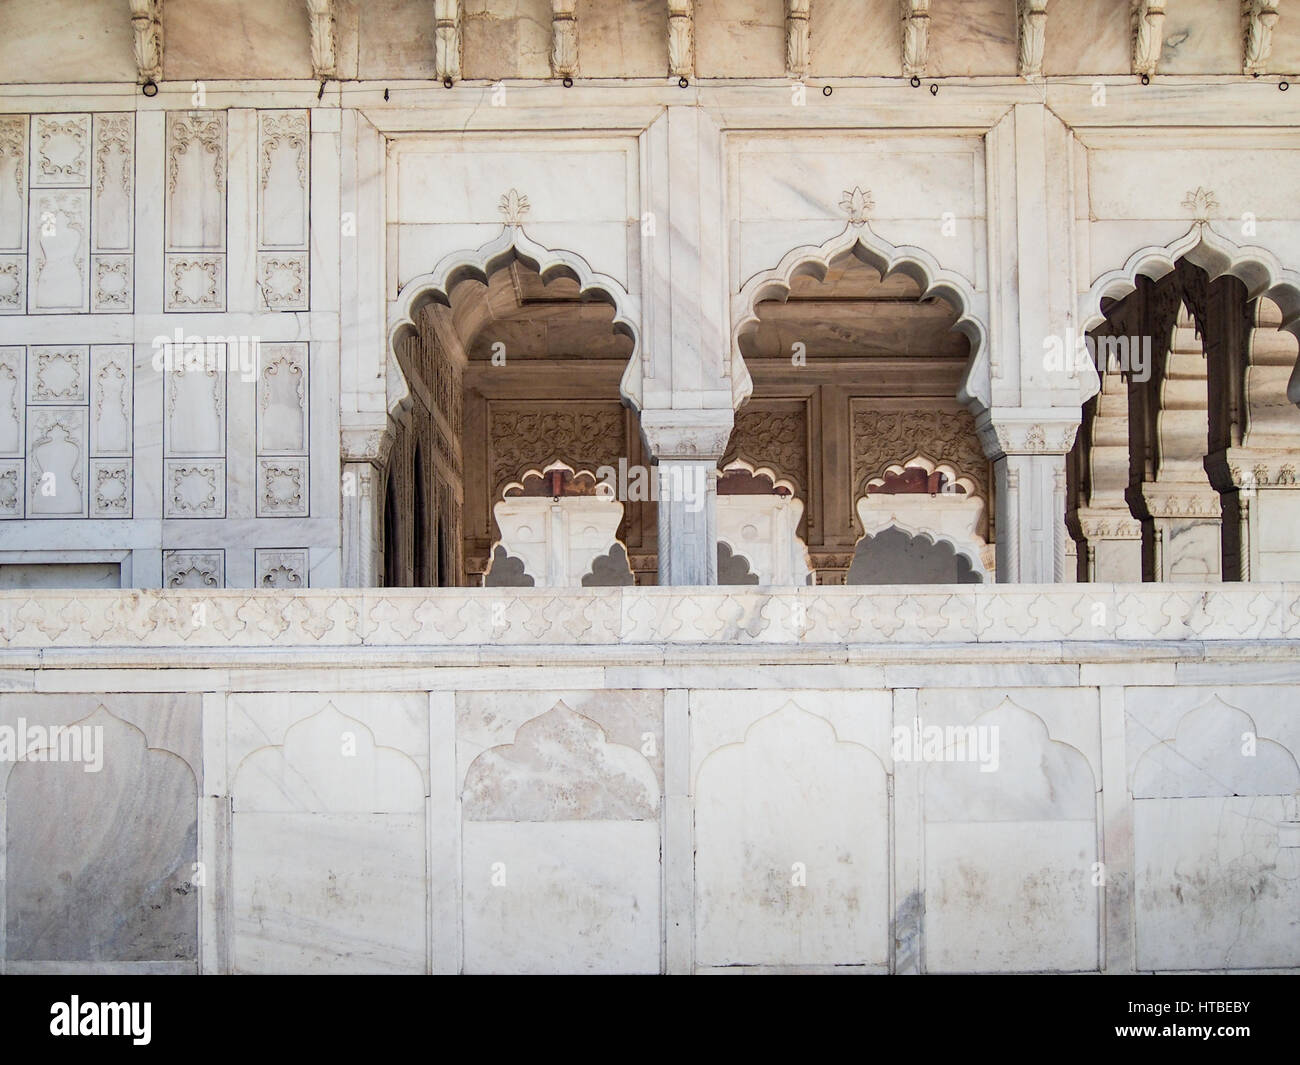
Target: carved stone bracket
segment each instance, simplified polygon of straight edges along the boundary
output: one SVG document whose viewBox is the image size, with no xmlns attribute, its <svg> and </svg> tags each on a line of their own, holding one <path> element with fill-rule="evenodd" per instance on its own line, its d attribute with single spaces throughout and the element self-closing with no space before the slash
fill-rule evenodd
<svg viewBox="0 0 1300 1065">
<path fill-rule="evenodd" d="M 460 0 L 435 0 L 435 66 L 437 78 L 444 81 L 460 80 L 462 45 L 460 26 Z"/>
<path fill-rule="evenodd" d="M 672 76 L 690 78 L 693 74 L 694 47 L 693 32 L 693 0 L 668 0 L 668 36 L 669 70 Z"/>
<path fill-rule="evenodd" d="M 1272 33 L 1279 17 L 1280 0 L 1244 0 L 1245 25 L 1243 59 L 1243 74 L 1258 75 L 1266 71 L 1272 45 Z"/>
<path fill-rule="evenodd" d="M 163 31 L 161 21 L 162 0 L 130 0 L 131 23 L 134 36 L 134 52 L 138 70 L 138 83 L 143 84 L 149 81 L 159 81 L 162 77 L 163 47 Z"/>
<path fill-rule="evenodd" d="M 334 0 L 306 0 L 310 22 L 311 42 L 311 52 L 314 78 L 321 80 L 334 77 L 336 72 L 335 36 L 334 25 Z"/>
<path fill-rule="evenodd" d="M 908 77 L 924 75 L 928 58 L 928 33 L 930 18 L 930 0 L 903 0 L 902 13 L 902 39 L 901 43 L 903 74 Z"/>
<path fill-rule="evenodd" d="M 1045 33 L 1047 17 L 1047 0 L 1018 0 L 1018 71 L 1021 76 L 1028 78 L 1041 76 L 1045 42 Z"/>
<path fill-rule="evenodd" d="M 577 0 L 552 0 L 552 30 L 553 36 L 551 61 L 553 73 L 558 77 L 571 77 L 577 72 L 578 50 L 576 8 Z"/>
<path fill-rule="evenodd" d="M 787 76 L 797 80 L 802 80 L 808 75 L 810 60 L 810 43 L 809 24 L 811 0 L 786 0 L 786 58 Z"/>
<path fill-rule="evenodd" d="M 679 410 L 650 410 L 642 412 L 640 421 L 642 433 L 649 451 L 657 459 L 702 460 L 718 461 L 725 453 L 734 423 L 734 413 L 730 409 L 714 410 Z"/>
<path fill-rule="evenodd" d="M 1162 50 L 1166 0 L 1135 0 L 1133 11 L 1133 74 L 1149 76 L 1155 74 L 1161 57 Z"/>
<path fill-rule="evenodd" d="M 344 463 L 360 462 L 382 467 L 386 464 L 393 443 L 394 433 L 391 426 L 382 428 L 373 426 L 345 428 L 340 432 L 341 458 Z"/>
<path fill-rule="evenodd" d="M 993 461 L 1008 455 L 1065 454 L 1071 450 L 1079 427 L 1078 415 L 1072 418 L 1066 413 L 1054 411 L 1022 412 L 1026 416 L 1012 417 L 992 411 L 986 411 L 976 419 L 976 428 L 986 455 Z"/>
</svg>

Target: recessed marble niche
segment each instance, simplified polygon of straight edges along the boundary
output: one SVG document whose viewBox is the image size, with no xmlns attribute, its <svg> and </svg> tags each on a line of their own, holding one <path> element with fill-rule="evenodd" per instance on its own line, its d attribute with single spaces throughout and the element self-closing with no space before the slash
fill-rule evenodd
<svg viewBox="0 0 1300 1065">
<path fill-rule="evenodd" d="M 78 725 L 100 730 L 102 761 L 99 772 L 87 772 L 83 761 L 0 762 L 0 779 L 5 799 L 4 886 L 7 964 L 12 973 L 24 963 L 167 962 L 197 965 L 198 893 L 195 886 L 200 710 L 198 697 L 185 695 L 11 695 L 0 698 L 0 725 L 16 728 L 20 717 L 30 726 Z"/>
<path fill-rule="evenodd" d="M 929 761 L 924 767 L 925 940 L 926 970 L 932 972 L 1000 972 L 1097 970 L 1099 889 L 1093 882 L 1097 858 L 1096 787 L 1091 767 L 1082 751 L 1052 738 L 1043 720 L 1009 699 L 968 722 L 939 716 L 954 701 L 943 693 L 933 693 L 922 713 L 922 726 L 974 726 L 976 733 L 955 734 L 943 757 L 962 760 Z M 974 737 L 976 757 L 971 758 L 970 739 Z"/>
<path fill-rule="evenodd" d="M 425 819 L 426 791 L 424 769 L 407 751 L 427 747 L 427 696 L 392 693 L 374 707 L 354 697 L 309 695 L 239 696 L 230 702 L 228 733 L 232 766 L 232 868 L 234 923 L 233 971 L 240 973 L 420 973 L 427 970 Z M 381 737 L 406 749 L 384 746 Z M 268 737 L 283 741 L 265 746 Z"/>
<path fill-rule="evenodd" d="M 662 788 L 662 692 L 580 692 L 461 693 L 457 700 L 458 765 L 465 768 L 462 802 L 462 860 L 465 973 L 656 973 L 660 967 L 660 799 Z"/>
<path fill-rule="evenodd" d="M 1137 965 L 1142 970 L 1209 970 L 1300 966 L 1300 770 L 1291 749 L 1264 735 L 1253 716 L 1213 695 L 1178 719 L 1173 738 L 1151 746 L 1137 761 L 1133 774 Z M 1287 701 L 1283 717 L 1294 717 L 1290 691 L 1283 688 L 1271 698 Z"/>
<path fill-rule="evenodd" d="M 885 970 L 889 961 L 889 817 L 886 763 L 890 700 L 887 692 L 775 692 L 694 692 L 691 705 L 692 750 L 704 755 L 695 775 L 696 963 L 701 967 L 751 965 L 814 966 L 853 965 Z"/>
</svg>

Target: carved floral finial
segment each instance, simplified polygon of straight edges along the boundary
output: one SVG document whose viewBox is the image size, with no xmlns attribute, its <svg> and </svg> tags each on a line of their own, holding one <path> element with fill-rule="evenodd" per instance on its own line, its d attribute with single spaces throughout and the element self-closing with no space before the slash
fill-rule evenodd
<svg viewBox="0 0 1300 1065">
<path fill-rule="evenodd" d="M 521 224 L 523 217 L 531 208 L 527 196 L 521 194 L 512 187 L 508 192 L 504 193 L 499 200 L 498 209 L 505 215 L 506 224 L 510 226 L 517 226 Z"/>
<path fill-rule="evenodd" d="M 839 206 L 849 214 L 849 223 L 854 226 L 859 226 L 865 224 L 868 214 L 875 206 L 870 190 L 864 190 L 856 186 L 849 190 L 845 190 Z"/>
<path fill-rule="evenodd" d="M 1188 192 L 1181 205 L 1185 209 L 1191 211 L 1197 221 L 1207 221 L 1211 211 L 1219 206 L 1212 191 L 1198 186 L 1196 189 Z"/>
</svg>

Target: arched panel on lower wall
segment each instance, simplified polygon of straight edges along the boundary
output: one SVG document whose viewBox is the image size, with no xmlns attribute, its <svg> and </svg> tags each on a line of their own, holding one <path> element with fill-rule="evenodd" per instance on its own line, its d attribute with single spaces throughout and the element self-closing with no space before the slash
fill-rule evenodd
<svg viewBox="0 0 1300 1065">
<path fill-rule="evenodd" d="M 570 707 L 565 698 L 529 693 L 470 694 L 459 707 L 470 737 L 508 739 L 480 750 L 466 770 L 461 797 L 461 844 L 464 968 L 467 973 L 583 974 L 656 973 L 660 970 L 660 836 L 661 776 L 638 748 L 619 741 L 631 738 Z M 656 737 L 661 729 L 662 700 L 654 693 L 612 693 L 567 698 L 604 721 L 622 712 L 641 721 L 641 736 Z M 539 697 L 554 704 L 547 711 L 524 719 L 510 737 L 500 734 L 500 726 L 536 709 Z"/>
<path fill-rule="evenodd" d="M 1098 969 L 1097 800 L 1093 774 L 1083 753 L 1051 738 L 1044 720 L 1008 699 L 968 723 L 952 724 L 928 720 L 918 725 L 910 754 L 926 762 L 924 794 L 925 904 L 924 935 L 927 972 L 978 972 L 1089 971 Z"/>
<path fill-rule="evenodd" d="M 244 758 L 232 775 L 231 877 L 234 912 L 233 972 L 241 973 L 420 973 L 426 970 L 426 792 L 422 770 L 406 753 L 379 744 L 366 721 L 342 713 L 328 697 L 299 696 L 292 701 L 323 704 L 319 710 L 291 724 L 279 745 L 260 747 Z"/>
<path fill-rule="evenodd" d="M 1264 736 L 1250 715 L 1216 695 L 1180 718 L 1173 738 L 1150 747 L 1137 762 L 1133 774 L 1138 968 L 1161 971 L 1300 966 L 1300 834 L 1295 827 L 1300 804 L 1300 769 L 1290 749 Z"/>
<path fill-rule="evenodd" d="M 891 953 L 889 941 L 889 791 L 885 767 L 876 753 L 860 743 L 842 741 L 831 721 L 802 707 L 826 701 L 801 695 L 748 726 L 739 741 L 716 748 L 705 757 L 695 776 L 695 886 L 696 966 L 703 967 L 746 966 L 852 966 L 888 969 Z"/>
</svg>

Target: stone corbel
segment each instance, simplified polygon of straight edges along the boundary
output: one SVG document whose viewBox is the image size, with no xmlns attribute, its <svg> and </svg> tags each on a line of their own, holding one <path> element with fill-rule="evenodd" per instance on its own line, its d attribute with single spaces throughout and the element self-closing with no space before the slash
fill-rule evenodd
<svg viewBox="0 0 1300 1065">
<path fill-rule="evenodd" d="M 1280 0 L 1244 0 L 1245 30 L 1244 41 L 1243 72 L 1248 75 L 1258 75 L 1265 72 L 1271 51 L 1273 29 L 1278 20 Z"/>
<path fill-rule="evenodd" d="M 1133 74 L 1147 76 L 1154 75 L 1161 58 L 1166 0 L 1135 0 L 1133 10 Z"/>
<path fill-rule="evenodd" d="M 670 75 L 688 79 L 693 76 L 694 43 L 693 38 L 693 0 L 668 0 L 668 46 Z"/>
<path fill-rule="evenodd" d="M 445 83 L 453 82 L 460 79 L 462 43 L 460 31 L 460 0 L 435 0 L 435 66 L 437 78 Z"/>
<path fill-rule="evenodd" d="M 387 424 L 383 427 L 371 424 L 347 428 L 342 428 L 340 435 L 340 455 L 343 463 L 363 463 L 382 468 L 386 466 L 394 439 L 393 425 Z"/>
<path fill-rule="evenodd" d="M 156 82 L 162 80 L 163 44 L 163 33 L 161 21 L 162 0 L 130 0 L 131 19 L 134 38 L 134 50 L 138 73 L 138 83 L 142 85 L 150 81 Z"/>
<path fill-rule="evenodd" d="M 641 431 L 650 454 L 656 459 L 719 461 L 726 451 L 734 423 L 734 412 L 729 409 L 719 410 L 696 409 L 644 410 L 640 418 Z"/>
<path fill-rule="evenodd" d="M 986 455 L 993 461 L 1009 455 L 1064 455 L 1072 449 L 1079 426 L 1078 418 L 1051 416 L 1012 420 L 994 420 L 993 413 L 987 411 L 976 420 L 977 432 Z"/>
<path fill-rule="evenodd" d="M 334 0 L 306 0 L 310 23 L 312 65 L 314 77 L 319 81 L 334 77 L 336 72 L 334 21 Z"/>
<path fill-rule="evenodd" d="M 928 32 L 930 17 L 930 0 L 902 0 L 902 56 L 903 74 L 907 77 L 919 77 L 924 75 L 928 56 Z"/>
<path fill-rule="evenodd" d="M 1045 32 L 1047 16 L 1047 0 L 1018 0 L 1018 67 L 1020 76 L 1027 78 L 1041 77 L 1045 43 Z"/>
<path fill-rule="evenodd" d="M 553 41 L 551 61 L 554 76 L 564 78 L 570 78 L 577 72 L 578 52 L 576 8 L 576 0 L 552 0 L 552 21 Z"/>
<path fill-rule="evenodd" d="M 786 58 L 787 74 L 790 78 L 801 81 L 808 75 L 810 60 L 810 45 L 809 24 L 811 0 L 786 0 Z"/>
</svg>

